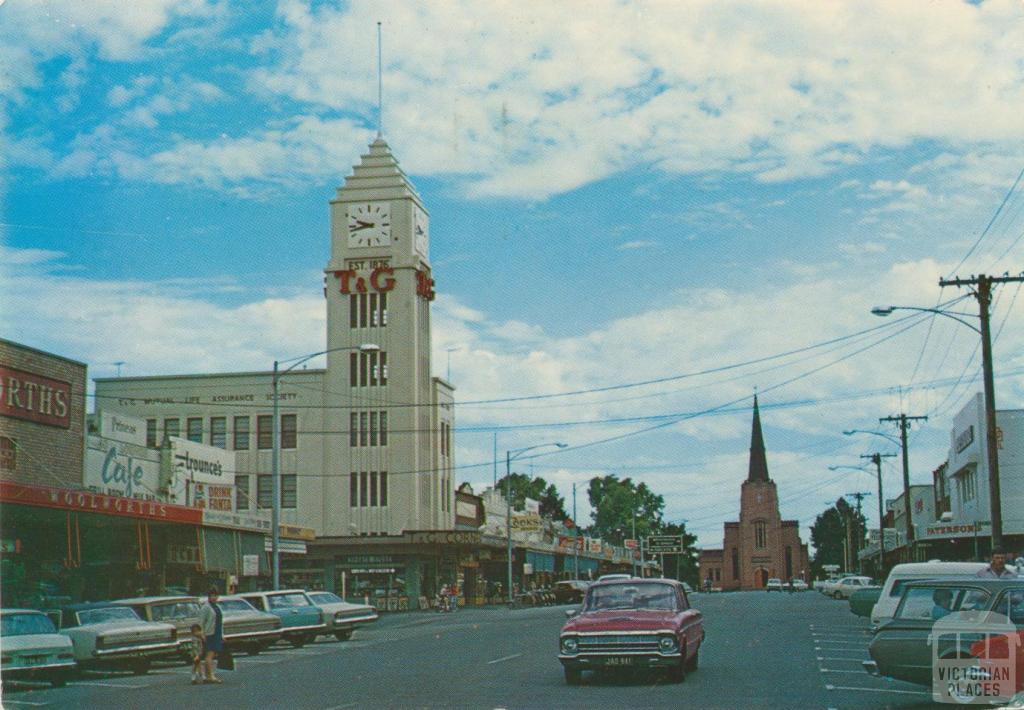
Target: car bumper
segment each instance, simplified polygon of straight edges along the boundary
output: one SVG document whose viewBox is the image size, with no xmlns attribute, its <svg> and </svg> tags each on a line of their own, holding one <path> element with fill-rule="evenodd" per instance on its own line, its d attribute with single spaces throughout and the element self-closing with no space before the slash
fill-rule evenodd
<svg viewBox="0 0 1024 710">
<path fill-rule="evenodd" d="M 681 653 L 667 654 L 619 654 L 609 653 L 602 654 L 568 655 L 560 654 L 558 658 L 564 667 L 576 670 L 590 670 L 618 668 L 627 669 L 672 668 L 678 667 L 682 657 Z"/>
<path fill-rule="evenodd" d="M 320 634 L 321 633 L 327 633 L 327 626 L 322 623 L 321 624 L 297 626 L 287 627 L 280 630 L 283 636 L 287 637 L 312 633 Z"/>
<path fill-rule="evenodd" d="M 340 619 L 332 619 L 327 625 L 326 632 L 331 632 L 350 629 L 358 625 L 374 622 L 379 618 L 377 614 L 367 614 L 367 615 L 356 617 L 348 617 Z"/>
<path fill-rule="evenodd" d="M 269 629 L 271 630 L 260 631 L 242 632 L 224 636 L 224 642 L 229 645 L 236 645 L 245 644 L 253 642 L 274 642 L 281 639 L 283 633 L 283 629 Z"/>
<path fill-rule="evenodd" d="M 18 667 L 2 667 L 2 674 L 5 678 L 13 680 L 20 679 L 30 679 L 36 677 L 47 677 L 71 672 L 77 665 L 72 661 L 57 663 Z"/>
<path fill-rule="evenodd" d="M 872 660 L 870 661 L 862 661 L 862 666 L 867 673 L 873 676 L 880 677 L 881 675 L 877 663 Z"/>
</svg>

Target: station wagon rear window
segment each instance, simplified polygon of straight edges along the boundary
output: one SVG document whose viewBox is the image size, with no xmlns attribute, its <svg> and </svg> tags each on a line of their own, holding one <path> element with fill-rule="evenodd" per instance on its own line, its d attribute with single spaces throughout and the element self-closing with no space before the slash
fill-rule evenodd
<svg viewBox="0 0 1024 710">
<path fill-rule="evenodd" d="M 158 621 L 194 617 L 199 616 L 199 605 L 195 602 L 186 601 L 161 604 L 151 606 L 151 616 L 153 620 Z"/>
<path fill-rule="evenodd" d="M 106 608 L 81 610 L 76 613 L 78 623 L 82 625 L 118 621 L 139 621 L 140 618 L 135 611 L 127 607 L 110 607 Z"/>
<path fill-rule="evenodd" d="M 50 619 L 41 614 L 21 614 L 6 614 L 0 617 L 0 636 L 11 636 L 41 634 L 56 634 L 56 629 Z"/>
<path fill-rule="evenodd" d="M 247 602 L 242 600 L 222 600 L 217 603 L 223 611 L 240 612 L 248 612 L 255 611 L 255 608 Z"/>
<path fill-rule="evenodd" d="M 343 600 L 335 594 L 327 592 L 320 592 L 322 593 L 310 594 L 309 597 L 318 603 L 341 603 Z"/>
</svg>

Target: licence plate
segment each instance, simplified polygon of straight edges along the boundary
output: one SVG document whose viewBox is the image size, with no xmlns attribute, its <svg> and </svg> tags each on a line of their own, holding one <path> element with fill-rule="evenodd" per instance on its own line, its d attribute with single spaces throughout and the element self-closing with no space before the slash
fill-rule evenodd
<svg viewBox="0 0 1024 710">
<path fill-rule="evenodd" d="M 634 658 L 626 656 L 628 657 L 610 657 L 605 660 L 605 665 L 610 666 L 629 666 L 633 665 Z"/>
</svg>

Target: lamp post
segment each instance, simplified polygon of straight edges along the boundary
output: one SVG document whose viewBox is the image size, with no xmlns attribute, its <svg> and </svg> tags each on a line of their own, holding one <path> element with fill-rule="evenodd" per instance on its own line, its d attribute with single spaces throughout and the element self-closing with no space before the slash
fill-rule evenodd
<svg viewBox="0 0 1024 710">
<path fill-rule="evenodd" d="M 512 548 L 512 507 L 511 502 L 512 494 L 510 477 L 511 473 L 510 466 L 511 462 L 523 454 L 529 451 L 550 446 L 555 446 L 559 448 L 566 448 L 568 444 L 557 442 L 551 442 L 506 451 L 506 485 L 507 517 L 506 521 L 507 539 L 507 600 L 510 606 L 514 601 L 512 585 L 513 571 Z"/>
<path fill-rule="evenodd" d="M 879 573 L 881 576 L 884 566 L 884 516 L 883 493 L 881 466 L 881 457 L 895 456 L 892 454 L 876 454 L 862 455 L 862 458 L 871 458 L 876 465 L 877 469 L 877 474 L 879 525 Z M 867 469 L 859 466 L 842 465 L 828 466 L 828 469 L 834 471 L 840 469 L 853 469 L 868 473 Z"/>
<path fill-rule="evenodd" d="M 298 357 L 280 361 L 274 360 L 272 382 L 273 411 L 272 424 L 272 522 L 272 589 L 277 590 L 280 586 L 280 532 L 279 528 L 280 508 L 280 452 L 281 446 L 279 388 L 281 378 L 296 367 L 315 357 L 337 351 L 358 350 L 362 352 L 376 352 L 380 350 L 379 344 L 362 344 L 361 345 L 337 347 Z M 280 371 L 280 365 L 292 362 L 286 369 Z"/>
<path fill-rule="evenodd" d="M 880 306 L 870 309 L 873 315 L 885 317 L 897 310 L 907 310 L 933 313 L 947 317 L 958 322 L 974 331 L 981 337 L 982 351 L 984 394 L 986 417 L 986 433 L 990 512 L 991 516 L 991 540 L 992 550 L 1002 546 L 1002 525 L 1001 502 L 994 394 L 994 382 L 990 328 L 989 321 L 992 283 L 999 283 L 1023 280 L 1015 277 L 996 278 L 980 275 L 977 281 L 978 289 L 975 294 L 979 302 L 979 316 L 936 308 L 928 308 L 905 306 Z M 965 285 L 959 280 L 949 281 L 940 281 L 940 285 Z M 963 317 L 980 319 L 980 328 L 966 321 Z"/>
</svg>

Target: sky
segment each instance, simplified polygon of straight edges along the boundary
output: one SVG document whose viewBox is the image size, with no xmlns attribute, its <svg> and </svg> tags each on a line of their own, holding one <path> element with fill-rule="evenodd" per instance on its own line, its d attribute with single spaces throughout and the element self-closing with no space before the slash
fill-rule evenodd
<svg viewBox="0 0 1024 710">
<path fill-rule="evenodd" d="M 458 477 L 480 490 L 492 481 L 496 431 L 498 452 L 557 441 L 570 446 L 516 461 L 516 468 L 553 482 L 571 503 L 572 485 L 606 473 L 645 482 L 666 499 L 666 520 L 684 521 L 703 547 L 721 544 L 722 521 L 735 519 L 750 446 L 752 394 L 759 391 L 770 475 L 778 484 L 783 518 L 799 520 L 806 541 L 813 518 L 839 496 L 859 490 L 877 495 L 874 476 L 852 469 L 866 452 L 898 450 L 883 436 L 841 434 L 850 428 L 897 433 L 877 419 L 900 413 L 929 416 L 910 433 L 911 482 L 926 484 L 947 455 L 952 418 L 981 385 L 977 334 L 951 319 L 911 310 L 876 319 L 870 307 L 892 304 L 978 313 L 967 289 L 939 288 L 940 277 L 1024 271 L 1024 7 L 1018 2 L 537 2 L 232 2 L 217 0 L 93 0 L 87 3 L 0 1 L 0 334 L 15 341 L 84 361 L 91 378 L 268 369 L 273 361 L 325 348 L 322 274 L 329 252 L 329 201 L 380 127 L 430 212 L 434 279 L 432 369 L 456 385 Z M 993 316 L 997 407 L 1024 408 L 1024 318 L 1016 284 L 997 287 Z M 886 499 L 900 490 L 900 469 L 887 461 L 883 479 Z M 377 21 L 382 25 L 383 110 L 378 112 Z M 590 505 L 579 487 L 577 517 L 586 522 Z"/>
</svg>

